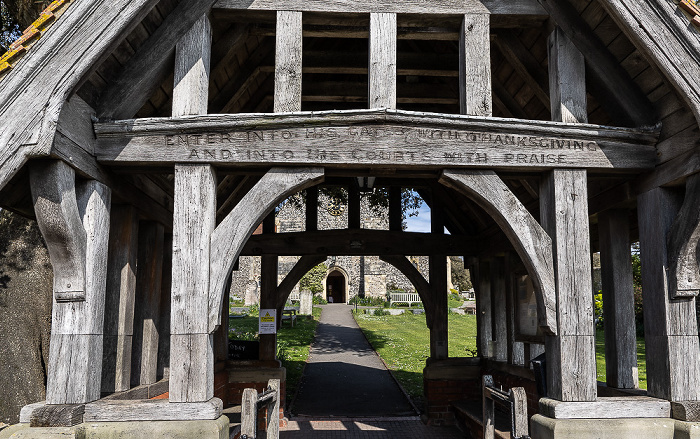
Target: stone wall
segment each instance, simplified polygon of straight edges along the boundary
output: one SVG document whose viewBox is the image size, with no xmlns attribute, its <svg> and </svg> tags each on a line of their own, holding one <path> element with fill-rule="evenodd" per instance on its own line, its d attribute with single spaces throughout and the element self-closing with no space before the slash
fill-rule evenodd
<svg viewBox="0 0 700 439">
<path fill-rule="evenodd" d="M 52 293 L 52 271 L 48 254 L 35 222 L 3 210 L 0 214 L 0 335 L 0 412 L 0 423 L 14 424 L 18 422 L 20 409 L 25 405 L 45 399 L 46 366 L 48 359 L 51 319 Z"/>
</svg>

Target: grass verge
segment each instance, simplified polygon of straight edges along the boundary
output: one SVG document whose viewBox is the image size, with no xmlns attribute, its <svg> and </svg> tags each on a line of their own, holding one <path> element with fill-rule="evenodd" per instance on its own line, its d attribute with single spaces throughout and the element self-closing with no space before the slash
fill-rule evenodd
<svg viewBox="0 0 700 439">
<path fill-rule="evenodd" d="M 603 329 L 596 329 L 596 358 L 597 380 L 604 382 L 606 381 L 605 343 L 604 342 L 605 338 Z M 636 342 L 637 346 L 637 355 L 638 371 L 639 387 L 642 389 L 647 389 L 646 368 L 646 355 L 644 338 L 638 337 Z"/>
</svg>

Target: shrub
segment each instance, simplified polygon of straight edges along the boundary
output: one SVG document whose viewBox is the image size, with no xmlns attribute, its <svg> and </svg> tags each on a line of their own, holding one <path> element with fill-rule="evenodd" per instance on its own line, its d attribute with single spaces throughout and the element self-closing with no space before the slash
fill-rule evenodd
<svg viewBox="0 0 700 439">
<path fill-rule="evenodd" d="M 377 308 L 376 310 L 375 308 L 373 315 L 376 316 L 383 316 L 390 315 L 390 313 L 381 308 Z"/>
<path fill-rule="evenodd" d="M 362 306 L 378 306 L 383 305 L 386 301 L 384 298 L 380 297 L 365 296 L 365 297 L 354 296 L 349 302 L 349 304 L 354 305 L 356 304 Z"/>
<path fill-rule="evenodd" d="M 321 295 L 315 294 L 312 300 L 313 304 L 320 304 L 324 305 L 328 303 Z"/>
</svg>

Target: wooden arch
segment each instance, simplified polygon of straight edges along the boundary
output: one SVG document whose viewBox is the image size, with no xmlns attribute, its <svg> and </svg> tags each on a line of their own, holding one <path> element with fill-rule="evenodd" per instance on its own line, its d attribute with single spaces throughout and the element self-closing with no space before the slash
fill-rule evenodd
<svg viewBox="0 0 700 439">
<path fill-rule="evenodd" d="M 405 256 L 399 255 L 384 255 L 379 258 L 390 264 L 399 270 L 412 283 L 423 302 L 426 312 L 426 323 L 429 328 L 432 327 L 432 323 L 434 316 L 434 306 L 430 292 L 430 284 L 418 270 Z"/>
<path fill-rule="evenodd" d="M 325 171 L 321 168 L 280 168 L 271 168 L 262 178 L 243 198 L 216 228 L 211 235 L 210 268 L 209 321 L 209 331 L 213 332 L 221 321 L 221 311 L 227 283 L 227 279 L 231 274 L 234 262 L 238 257 L 245 243 L 263 219 L 279 204 L 290 195 L 314 185 L 323 180 Z"/>
<path fill-rule="evenodd" d="M 538 324 L 546 334 L 557 335 L 557 319 L 554 268 L 551 238 L 494 171 L 466 171 L 444 170 L 440 178 L 439 182 L 464 194 L 474 201 L 488 213 L 502 229 L 523 261 L 535 287 L 538 312 Z"/>
</svg>

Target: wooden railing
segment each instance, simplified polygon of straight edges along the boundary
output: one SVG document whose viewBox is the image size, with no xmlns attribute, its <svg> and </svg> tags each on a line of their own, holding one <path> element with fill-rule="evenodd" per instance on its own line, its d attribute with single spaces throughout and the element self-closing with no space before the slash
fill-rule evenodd
<svg viewBox="0 0 700 439">
<path fill-rule="evenodd" d="M 280 379 L 270 379 L 266 390 L 259 394 L 254 388 L 246 388 L 243 393 L 242 400 L 241 423 L 241 434 L 240 439 L 257 439 L 257 418 L 258 412 L 262 407 L 266 408 L 267 421 L 266 424 L 267 439 L 279 439 L 279 417 L 280 395 Z"/>
<path fill-rule="evenodd" d="M 494 403 L 497 401 L 505 405 L 510 407 L 511 423 L 511 439 L 530 439 L 528 427 L 527 402 L 526 394 L 523 387 L 516 387 L 512 388 L 507 392 L 494 386 L 493 377 L 490 375 L 484 375 L 482 383 L 482 394 L 484 439 L 494 439 L 495 435 L 495 408 Z"/>
<path fill-rule="evenodd" d="M 409 306 L 414 303 L 419 303 L 417 304 L 423 303 L 418 293 L 397 293 L 393 292 L 389 294 L 389 301 L 390 305 L 394 303 L 405 303 Z"/>
</svg>

